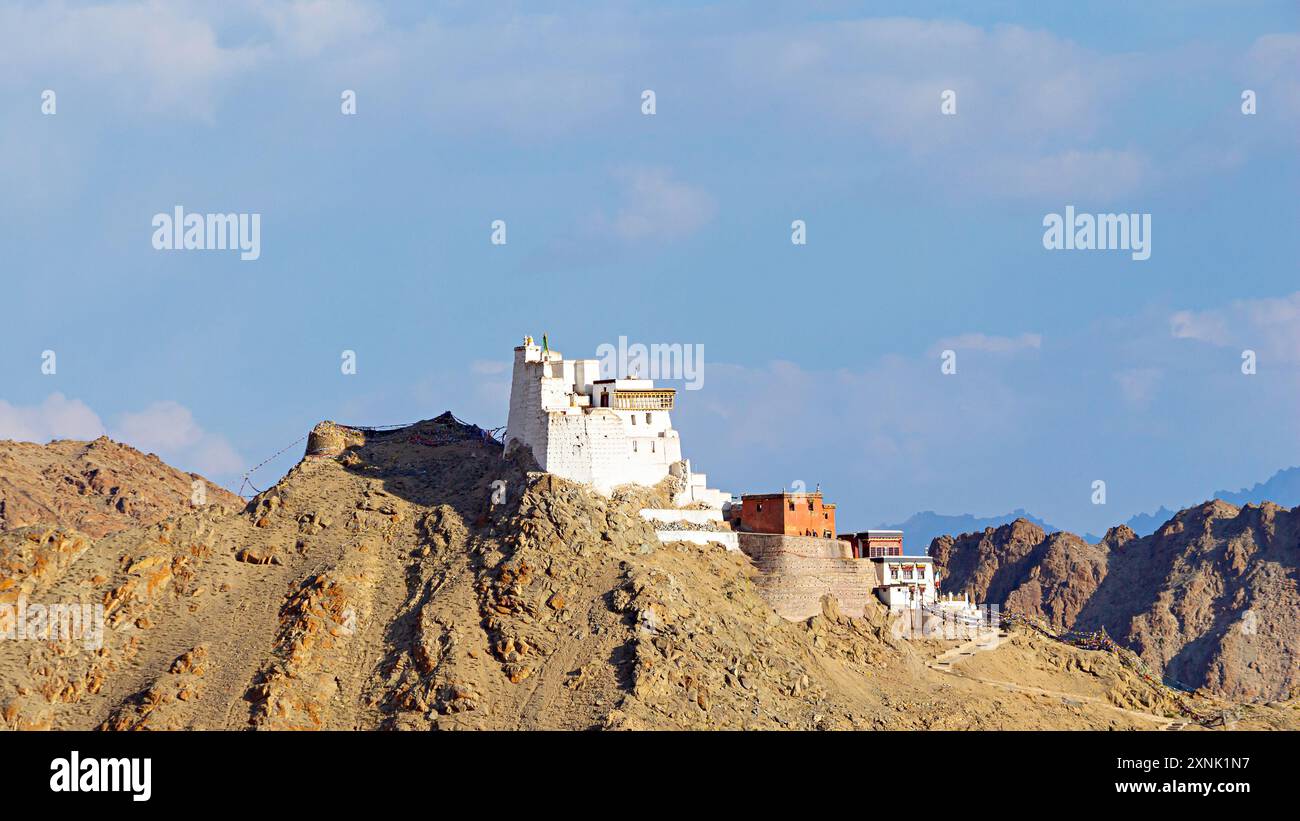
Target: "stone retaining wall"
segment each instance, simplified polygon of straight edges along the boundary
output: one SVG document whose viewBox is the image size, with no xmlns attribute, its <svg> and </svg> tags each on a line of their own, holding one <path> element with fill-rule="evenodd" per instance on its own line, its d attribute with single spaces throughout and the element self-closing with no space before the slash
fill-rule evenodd
<svg viewBox="0 0 1300 821">
<path fill-rule="evenodd" d="M 874 601 L 875 571 L 870 561 L 853 558 L 848 543 L 837 539 L 740 532 L 739 547 L 751 560 L 759 571 L 754 580 L 759 593 L 782 618 L 799 621 L 821 613 L 821 597 L 829 593 L 836 597 L 844 614 L 857 617 L 863 616 L 868 603 Z"/>
</svg>

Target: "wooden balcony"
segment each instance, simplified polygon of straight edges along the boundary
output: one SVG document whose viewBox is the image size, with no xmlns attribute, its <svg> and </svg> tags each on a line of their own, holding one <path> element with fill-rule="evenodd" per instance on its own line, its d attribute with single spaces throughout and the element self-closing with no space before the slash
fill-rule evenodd
<svg viewBox="0 0 1300 821">
<path fill-rule="evenodd" d="M 675 389 L 654 389 L 650 390 L 614 390 L 612 405 L 614 410 L 654 411 L 658 410 L 667 411 L 673 409 L 675 400 Z"/>
</svg>

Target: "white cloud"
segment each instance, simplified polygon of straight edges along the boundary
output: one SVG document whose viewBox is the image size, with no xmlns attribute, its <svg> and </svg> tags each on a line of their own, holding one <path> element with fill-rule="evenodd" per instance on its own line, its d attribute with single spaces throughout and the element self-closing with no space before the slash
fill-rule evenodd
<svg viewBox="0 0 1300 821">
<path fill-rule="evenodd" d="M 1144 156 L 1132 150 L 1089 150 L 1070 149 L 1044 155 L 1000 156 L 985 162 L 966 163 L 956 171 L 964 182 L 984 190 L 995 190 L 1009 196 L 1042 198 L 1047 197 L 1066 197 L 1079 200 L 1109 200 L 1134 193 L 1152 180 L 1153 172 L 1150 161 Z"/>
<path fill-rule="evenodd" d="M 180 1 L 143 0 L 119 3 L 13 5 L 0 9 L 0 83 L 54 89 L 60 96 L 60 112 L 88 109 L 101 99 L 133 115 L 140 112 L 213 120 L 220 97 L 238 80 L 278 60 L 309 61 L 380 32 L 385 27 L 381 14 L 369 4 L 346 0 L 280 0 L 276 2 L 231 2 L 217 6 Z M 346 53 L 332 56 L 336 61 L 357 56 Z"/>
<path fill-rule="evenodd" d="M 480 19 L 429 17 L 406 29 L 384 31 L 383 52 L 370 58 L 368 80 L 395 105 L 437 130 L 510 136 L 530 142 L 579 129 L 599 128 L 619 115 L 637 116 L 640 88 L 623 76 L 640 58 L 645 47 L 637 36 L 629 36 L 637 24 L 616 11 L 568 15 L 489 11 Z"/>
<path fill-rule="evenodd" d="M 668 240 L 684 237 L 694 233 L 711 221 L 717 210 L 714 198 L 701 188 L 671 179 L 667 171 L 660 169 L 637 168 L 620 171 L 616 175 L 624 185 L 624 202 L 612 218 L 602 219 L 618 239 L 630 242 Z"/>
<path fill-rule="evenodd" d="M 674 179 L 668 170 L 656 168 L 625 168 L 615 172 L 611 177 L 617 186 L 618 205 L 612 209 L 597 211 L 574 224 L 572 228 L 553 237 L 527 264 L 534 268 L 575 268 L 610 262 L 632 248 L 659 245 L 689 237 L 707 226 L 717 213 L 717 205 L 713 196 L 700 187 Z"/>
<path fill-rule="evenodd" d="M 1115 378 L 1119 385 L 1121 394 L 1125 401 L 1135 408 L 1144 409 L 1149 406 L 1155 397 L 1156 388 L 1163 375 L 1160 370 L 1153 368 L 1134 368 L 1124 370 L 1116 374 Z"/>
<path fill-rule="evenodd" d="M 193 470 L 208 476 L 219 476 L 239 473 L 249 466 L 224 437 L 206 433 L 202 438 L 180 456 L 186 465 L 193 465 Z"/>
<path fill-rule="evenodd" d="M 869 468 L 873 492 L 891 494 L 931 482 L 956 470 L 955 465 L 978 463 L 1031 418 L 1037 403 L 1033 397 L 1012 389 L 997 368 L 974 371 L 961 378 L 942 376 L 938 358 L 888 355 L 872 359 L 859 369 L 819 370 L 786 361 L 773 361 L 762 368 L 714 362 L 707 364 L 707 389 L 699 395 L 704 417 L 697 422 L 709 449 L 726 451 L 730 469 L 742 475 L 759 475 L 772 469 L 809 471 L 819 464 L 847 462 Z M 702 444 L 698 438 L 687 443 L 691 452 L 698 453 Z M 708 471 L 707 459 L 698 468 Z M 801 477 L 811 485 L 815 477 Z"/>
<path fill-rule="evenodd" d="M 157 402 L 137 412 L 126 412 L 119 415 L 116 425 L 108 430 L 98 415 L 83 402 L 55 392 L 38 404 L 27 406 L 15 405 L 0 399 L 0 438 L 43 444 L 56 439 L 92 440 L 106 434 L 114 439 L 146 452 L 155 452 L 165 461 L 178 468 L 215 476 L 238 473 L 247 465 L 226 439 L 203 429 L 185 406 L 173 401 Z"/>
<path fill-rule="evenodd" d="M 984 27 L 951 20 L 884 18 L 817 23 L 741 35 L 728 44 L 735 81 L 751 89 L 752 98 L 797 107 L 821 121 L 827 116 L 866 129 L 884 139 L 924 151 L 969 137 L 973 131 L 1023 141 L 1053 134 L 1087 136 L 1104 117 L 1109 96 L 1122 88 L 1126 59 L 1093 53 L 1053 34 L 1010 25 Z M 957 116 L 940 118 L 940 93 L 947 88 L 957 92 Z"/>
<path fill-rule="evenodd" d="M 1259 116 L 1267 116 L 1271 109 L 1276 111 L 1286 119 L 1300 121 L 1300 33 L 1278 33 L 1259 37 L 1252 45 L 1247 55 L 1244 79 L 1260 94 L 1258 105 Z"/>
<path fill-rule="evenodd" d="M 482 375 L 494 375 L 503 373 L 512 366 L 510 363 L 502 360 L 473 360 L 470 367 L 472 373 Z"/>
<path fill-rule="evenodd" d="M 156 452 L 168 462 L 189 466 L 201 473 L 217 475 L 236 473 L 244 466 L 244 462 L 224 438 L 206 431 L 197 423 L 189 409 L 174 401 L 155 402 L 139 412 L 122 413 L 114 430 L 112 437 L 142 450 Z"/>
<path fill-rule="evenodd" d="M 1027 350 L 1037 350 L 1041 348 L 1042 335 L 1032 333 L 1023 333 L 1015 337 L 992 335 L 980 333 L 968 333 L 939 340 L 931 349 L 933 354 L 949 348 L 955 351 L 970 350 L 992 353 L 1009 354 Z"/>
<path fill-rule="evenodd" d="M 257 64 L 258 48 L 220 45 L 214 25 L 184 6 L 158 2 L 139 2 L 114 5 L 15 5 L 0 9 L 0 77 L 12 82 L 42 80 L 59 92 L 61 112 L 79 104 L 82 108 L 101 95 L 118 102 L 152 111 L 179 112 L 208 119 L 213 113 L 214 92 L 219 85 Z"/>
<path fill-rule="evenodd" d="M 43 444 L 56 439 L 95 439 L 105 432 L 100 418 L 80 400 L 69 399 L 61 393 L 55 392 L 38 405 L 28 406 L 16 406 L 0 399 L 0 439 L 35 442 Z"/>
<path fill-rule="evenodd" d="M 505 409 L 509 407 L 511 384 L 510 370 L 513 363 L 501 360 L 474 360 L 470 367 L 471 377 L 467 399 L 471 400 L 470 409 L 461 412 L 479 411 L 486 408 L 485 419 L 498 419 L 503 417 Z"/>
<path fill-rule="evenodd" d="M 1171 334 L 1174 338 L 1198 340 L 1218 345 L 1227 344 L 1229 333 L 1223 317 L 1211 312 L 1180 311 L 1173 314 L 1169 320 Z"/>
<path fill-rule="evenodd" d="M 1260 376 L 1243 376 L 1235 352 L 1209 358 L 1169 332 L 1167 312 L 1143 312 L 1054 333 L 1049 352 L 1035 333 L 1006 336 L 972 333 L 941 340 L 934 349 L 980 350 L 979 357 L 959 357 L 957 373 L 943 376 L 936 354 L 870 356 L 850 370 L 818 368 L 780 361 L 757 367 L 708 362 L 705 391 L 681 398 L 673 422 L 682 432 L 684 453 L 718 486 L 733 491 L 772 490 L 795 479 L 819 483 L 838 500 L 844 521 L 869 523 L 901 519 L 918 509 L 992 513 L 1023 507 L 1068 530 L 1094 532 L 1161 503 L 1189 504 L 1224 482 L 1222 476 L 1266 476 L 1279 467 L 1278 454 L 1300 442 L 1300 381 L 1295 368 L 1267 368 L 1289 344 L 1293 362 L 1300 347 L 1294 324 L 1300 295 L 1274 300 L 1257 300 L 1192 315 L 1192 328 L 1212 327 L 1221 314 L 1226 331 L 1271 339 L 1252 346 L 1261 350 Z M 1115 478 L 1108 508 L 1091 505 L 1089 483 L 1098 478 Z"/>
<path fill-rule="evenodd" d="M 266 4 L 262 9 L 273 28 L 277 37 L 293 55 L 313 58 L 328 49 L 373 33 L 383 27 L 384 22 L 378 11 L 367 5 L 349 0 L 298 0 L 290 3 Z"/>
<path fill-rule="evenodd" d="M 1162 75 L 1183 74 L 1180 54 L 1120 55 L 1091 50 L 1051 32 L 1012 25 L 981 26 L 948 19 L 876 18 L 800 23 L 757 29 L 744 20 L 730 20 L 729 33 L 718 34 L 716 14 L 578 10 L 551 15 L 466 8 L 386 19 L 382 6 L 355 0 L 232 1 L 221 5 L 140 0 L 117 4 L 18 6 L 0 10 L 0 83 L 24 89 L 62 79 L 79 108 L 101 97 L 129 110 L 213 119 L 220 99 L 239 81 L 273 72 L 294 71 L 315 97 L 324 78 L 360 91 L 368 111 L 392 111 L 437 131 L 511 136 L 533 142 L 558 134 L 652 124 L 638 112 L 640 90 L 650 85 L 661 93 L 659 117 L 706 123 L 711 119 L 866 136 L 913 158 L 908 178 L 924 173 L 932 184 L 1006 196 L 1114 197 L 1130 194 L 1158 176 L 1151 153 L 1127 146 L 1107 146 L 1102 139 L 1114 116 Z M 1288 33 L 1260 36 L 1239 63 L 1262 92 L 1261 114 L 1278 110 L 1300 115 L 1300 36 Z M 632 211 L 615 219 L 620 231 L 642 237 L 649 215 Z M 1200 167 L 1211 170 L 1236 161 L 1231 148 L 1206 148 Z M 939 93 L 948 88 L 958 92 L 957 116 L 939 115 Z M 1187 165 L 1165 157 L 1162 167 Z"/>
<path fill-rule="evenodd" d="M 1266 298 L 1237 300 L 1224 307 L 1199 311 L 1185 310 L 1174 313 L 1169 319 L 1170 333 L 1174 338 L 1196 340 L 1220 347 L 1238 347 L 1257 351 L 1262 357 L 1279 362 L 1300 362 L 1300 291 L 1286 296 Z"/>
<path fill-rule="evenodd" d="M 194 445 L 204 435 L 188 409 L 174 401 L 156 402 L 139 412 L 121 414 L 114 433 L 124 441 L 129 441 L 139 448 L 149 450 L 173 450 Z"/>
</svg>

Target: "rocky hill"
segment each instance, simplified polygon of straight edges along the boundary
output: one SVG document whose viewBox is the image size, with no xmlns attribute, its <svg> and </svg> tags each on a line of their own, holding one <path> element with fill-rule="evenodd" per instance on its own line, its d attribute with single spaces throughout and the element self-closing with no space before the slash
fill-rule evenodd
<svg viewBox="0 0 1300 821">
<path fill-rule="evenodd" d="M 940 536 L 931 543 L 930 554 L 943 574 L 942 589 L 948 592 L 969 592 L 974 601 L 996 603 L 1014 612 L 1040 617 L 1057 630 L 1071 628 L 1079 612 L 1095 592 L 1107 572 L 1108 553 L 1103 546 L 1089 544 L 1074 534 L 1058 531 L 1049 534 L 1033 522 L 1019 519 L 1006 525 L 956 537 Z"/>
<path fill-rule="evenodd" d="M 67 527 L 31 526 L 0 533 L 0 614 L 17 601 L 103 605 L 107 622 L 100 641 L 0 641 L 0 725 L 11 728 L 222 729 L 635 728 L 1151 728 L 1170 724 L 1169 696 L 1112 658 L 1021 635 L 971 661 L 937 662 L 957 642 L 903 637 L 879 607 L 862 618 L 845 618 L 828 598 L 821 614 L 798 624 L 784 621 L 758 595 L 746 557 L 714 546 L 662 545 L 638 509 L 666 502 L 667 488 L 620 493 L 610 500 L 541 472 L 521 453 L 504 460 L 499 443 L 447 415 L 411 427 L 379 433 L 322 424 L 310 439 L 307 456 L 275 486 L 244 506 L 217 503 L 98 538 Z M 1294 726 L 1295 709 L 1257 708 L 1245 726 Z M 1033 685 L 1005 681 L 1017 669 L 1033 676 Z"/>
<path fill-rule="evenodd" d="M 945 572 L 944 589 L 953 591 L 968 590 L 980 601 L 997 602 L 1009 611 L 1042 617 L 1055 628 L 1085 631 L 1103 629 L 1175 683 L 1191 688 L 1202 687 L 1239 701 L 1288 698 L 1300 688 L 1300 508 L 1287 510 L 1271 503 L 1238 507 L 1216 500 L 1177 513 L 1151 536 L 1139 538 L 1126 525 L 1111 529 L 1097 546 L 1068 533 L 1044 534 L 1039 527 L 1023 520 L 981 533 L 935 539 L 929 551 Z"/>
<path fill-rule="evenodd" d="M 206 502 L 232 506 L 242 505 L 240 498 L 195 474 L 186 473 L 166 465 L 159 458 L 103 437 L 90 442 L 63 440 L 44 445 L 0 440 L 0 531 L 39 524 L 72 528 L 94 538 L 134 526 L 154 524 L 192 506 L 194 483 L 200 481 Z"/>
</svg>

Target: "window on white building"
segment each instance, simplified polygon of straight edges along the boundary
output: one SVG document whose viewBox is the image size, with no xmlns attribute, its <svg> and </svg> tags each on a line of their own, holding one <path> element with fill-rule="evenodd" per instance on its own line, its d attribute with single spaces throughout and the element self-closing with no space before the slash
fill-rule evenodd
<svg viewBox="0 0 1300 821">
<path fill-rule="evenodd" d="M 645 420 L 646 424 L 651 424 L 652 420 L 652 415 L 649 411 L 645 415 Z"/>
</svg>

